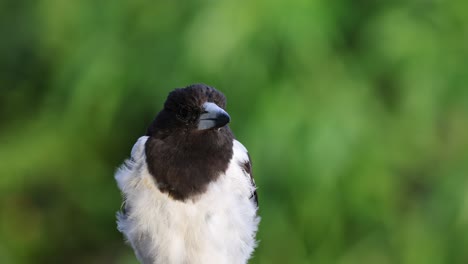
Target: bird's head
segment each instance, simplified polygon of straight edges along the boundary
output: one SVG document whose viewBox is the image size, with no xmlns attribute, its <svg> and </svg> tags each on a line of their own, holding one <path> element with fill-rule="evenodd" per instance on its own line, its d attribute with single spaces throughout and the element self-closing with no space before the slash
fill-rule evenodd
<svg viewBox="0 0 468 264">
<path fill-rule="evenodd" d="M 183 200 L 205 191 L 208 184 L 213 181 L 226 170 L 233 155 L 233 144 L 234 136 L 227 125 L 231 119 L 225 110 L 226 104 L 225 95 L 213 88 L 203 84 L 195 84 L 182 88 L 176 89 L 169 93 L 163 107 L 149 127 L 147 133 L 148 139 L 145 144 L 145 150 L 147 166 L 150 173 L 156 180 L 158 188 L 163 192 L 167 192 L 175 199 Z"/>
<path fill-rule="evenodd" d="M 156 118 L 149 128 L 147 134 L 150 136 L 163 133 L 163 134 L 172 133 L 176 131 L 187 133 L 198 133 L 206 131 L 210 131 L 219 129 L 227 125 L 230 121 L 230 116 L 225 110 L 226 104 L 226 100 L 224 95 L 216 89 L 203 84 L 196 84 L 183 88 L 179 88 L 170 92 L 165 102 L 163 110 L 159 112 Z"/>
</svg>

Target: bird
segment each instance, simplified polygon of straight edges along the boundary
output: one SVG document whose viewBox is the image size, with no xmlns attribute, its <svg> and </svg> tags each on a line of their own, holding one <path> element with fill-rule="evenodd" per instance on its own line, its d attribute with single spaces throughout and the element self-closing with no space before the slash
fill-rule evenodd
<svg viewBox="0 0 468 264">
<path fill-rule="evenodd" d="M 117 228 L 132 247 L 139 262 L 145 264 L 236 264 L 247 263 L 257 246 L 256 235 L 259 223 L 257 189 L 252 173 L 252 164 L 248 151 L 235 137 L 228 124 L 232 120 L 226 110 L 226 97 L 219 90 L 204 84 L 195 84 L 182 88 L 177 88 L 170 92 L 162 108 L 148 127 L 145 135 L 138 138 L 131 151 L 130 156 L 116 171 L 115 178 L 124 200 L 121 210 L 117 212 Z"/>
</svg>

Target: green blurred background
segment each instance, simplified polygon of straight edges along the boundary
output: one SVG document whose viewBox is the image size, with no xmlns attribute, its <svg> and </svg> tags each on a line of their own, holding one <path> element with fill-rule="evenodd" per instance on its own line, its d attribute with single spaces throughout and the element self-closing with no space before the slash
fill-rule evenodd
<svg viewBox="0 0 468 264">
<path fill-rule="evenodd" d="M 468 2 L 463 0 L 445 1 L 418 0 L 402 1 L 341 0 L 243 1 L 120 1 L 0 0 L 0 263 L 136 263 L 133 253 L 116 230 L 115 213 L 120 207 L 121 198 L 113 177 L 114 170 L 128 156 L 132 146 L 161 107 L 168 92 L 174 88 L 200 82 L 215 86 L 226 94 L 234 132 L 251 153 L 259 195 L 262 220 L 258 237 L 260 244 L 251 263 L 427 264 L 468 262 Z"/>
</svg>

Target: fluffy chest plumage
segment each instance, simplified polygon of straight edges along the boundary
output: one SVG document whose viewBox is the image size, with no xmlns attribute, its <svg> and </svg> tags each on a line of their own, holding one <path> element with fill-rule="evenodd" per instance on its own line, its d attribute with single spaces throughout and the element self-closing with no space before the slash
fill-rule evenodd
<svg viewBox="0 0 468 264">
<path fill-rule="evenodd" d="M 241 144 L 235 141 L 233 148 L 233 157 L 225 173 L 219 176 L 217 180 L 209 184 L 206 192 L 192 199 L 184 201 L 175 200 L 159 190 L 155 185 L 154 179 L 149 173 L 146 165 L 143 148 L 146 137 L 141 137 L 132 151 L 132 160 L 119 170 L 116 176 L 119 186 L 125 195 L 128 212 L 118 216 L 119 229 L 123 232 L 135 250 L 139 259 L 144 263 L 175 263 L 179 264 L 192 263 L 246 263 L 255 247 L 255 235 L 259 219 L 256 215 L 256 204 L 252 201 L 251 197 L 255 187 L 251 184 L 250 179 L 240 165 L 248 159 L 247 153 Z"/>
</svg>

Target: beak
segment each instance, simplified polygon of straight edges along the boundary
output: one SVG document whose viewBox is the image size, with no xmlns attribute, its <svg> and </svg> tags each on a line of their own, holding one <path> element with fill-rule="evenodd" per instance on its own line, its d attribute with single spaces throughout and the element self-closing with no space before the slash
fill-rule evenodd
<svg viewBox="0 0 468 264">
<path fill-rule="evenodd" d="M 224 126 L 230 122 L 230 117 L 228 113 L 224 110 L 214 103 L 210 102 L 207 102 L 203 104 L 203 107 L 204 111 L 200 116 L 200 118 L 198 124 L 198 130 L 203 130 L 215 128 L 219 128 Z"/>
</svg>

